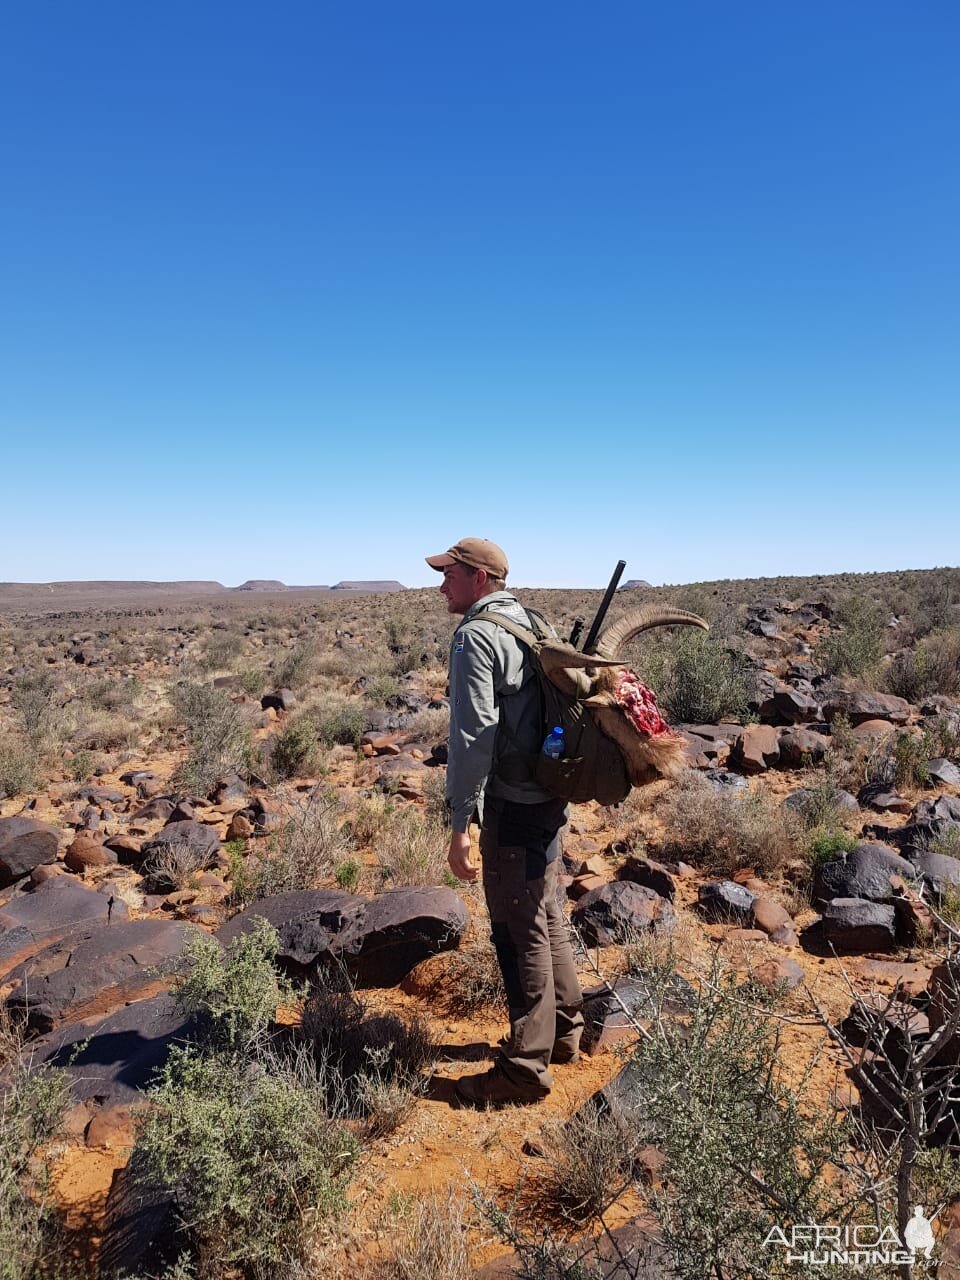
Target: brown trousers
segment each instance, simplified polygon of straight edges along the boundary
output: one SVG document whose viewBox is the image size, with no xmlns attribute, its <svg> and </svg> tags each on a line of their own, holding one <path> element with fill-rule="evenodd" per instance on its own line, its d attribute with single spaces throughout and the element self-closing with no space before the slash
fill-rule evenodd
<svg viewBox="0 0 960 1280">
<path fill-rule="evenodd" d="M 563 800 L 526 805 L 487 796 L 480 838 L 484 890 L 492 928 L 491 937 L 500 965 L 509 1006 L 511 1033 L 498 1058 L 497 1066 L 519 1086 L 534 1085 L 549 1089 L 553 1083 L 548 1064 L 553 1053 L 566 1058 L 578 1048 L 583 1022 L 583 998 L 576 972 L 569 930 L 559 899 L 560 831 L 567 818 Z"/>
</svg>

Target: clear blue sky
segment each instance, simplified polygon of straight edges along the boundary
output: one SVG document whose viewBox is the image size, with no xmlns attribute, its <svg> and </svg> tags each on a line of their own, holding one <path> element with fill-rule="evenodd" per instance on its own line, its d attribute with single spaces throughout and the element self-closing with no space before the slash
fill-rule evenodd
<svg viewBox="0 0 960 1280">
<path fill-rule="evenodd" d="M 0 579 L 274 577 L 296 583 L 385 576 L 417 586 L 437 580 L 420 558 L 472 533 L 503 543 L 517 584 L 595 585 L 623 555 L 629 576 L 661 581 L 958 564 L 960 461 L 960 10 L 954 0 L 614 2 L 250 3 L 5 2 L 0 17 Z"/>
</svg>

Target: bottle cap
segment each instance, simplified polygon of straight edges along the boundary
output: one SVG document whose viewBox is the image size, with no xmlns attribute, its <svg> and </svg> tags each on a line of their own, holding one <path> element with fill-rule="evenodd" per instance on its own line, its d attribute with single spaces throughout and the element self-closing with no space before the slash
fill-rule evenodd
<svg viewBox="0 0 960 1280">
<path fill-rule="evenodd" d="M 562 726 L 554 726 L 552 733 L 562 736 L 564 732 Z"/>
</svg>

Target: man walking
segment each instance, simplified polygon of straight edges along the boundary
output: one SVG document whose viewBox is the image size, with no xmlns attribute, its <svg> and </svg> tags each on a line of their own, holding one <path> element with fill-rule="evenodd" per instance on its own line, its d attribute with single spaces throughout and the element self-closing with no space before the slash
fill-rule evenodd
<svg viewBox="0 0 960 1280">
<path fill-rule="evenodd" d="M 475 881 L 479 872 L 472 860 L 468 827 L 475 815 L 479 818 L 483 885 L 492 927 L 492 936 L 507 995 L 511 1027 L 491 1070 L 457 1080 L 456 1092 L 461 1104 L 479 1107 L 532 1103 L 544 1098 L 552 1086 L 551 1063 L 576 1061 L 583 1024 L 582 1001 L 567 926 L 558 901 L 559 833 L 566 820 L 565 802 L 549 795 L 532 780 L 529 760 L 542 749 L 544 732 L 539 691 L 524 645 L 490 618 L 497 614 L 529 628 L 527 614 L 505 587 L 509 564 L 501 548 L 486 539 L 466 538 L 426 562 L 444 575 L 441 590 L 450 613 L 463 615 L 452 640 L 449 660 L 450 724 L 446 793 L 453 824 L 448 860 L 453 873 L 463 881 Z"/>
</svg>

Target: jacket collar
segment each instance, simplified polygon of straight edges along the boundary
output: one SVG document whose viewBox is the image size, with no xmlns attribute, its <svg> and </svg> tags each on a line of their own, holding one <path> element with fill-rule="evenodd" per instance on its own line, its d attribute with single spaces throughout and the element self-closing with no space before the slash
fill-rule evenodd
<svg viewBox="0 0 960 1280">
<path fill-rule="evenodd" d="M 461 624 L 468 621 L 479 612 L 494 604 L 505 604 L 518 605 L 516 598 L 508 591 L 503 590 L 490 593 L 474 603 L 463 616 Z"/>
</svg>

